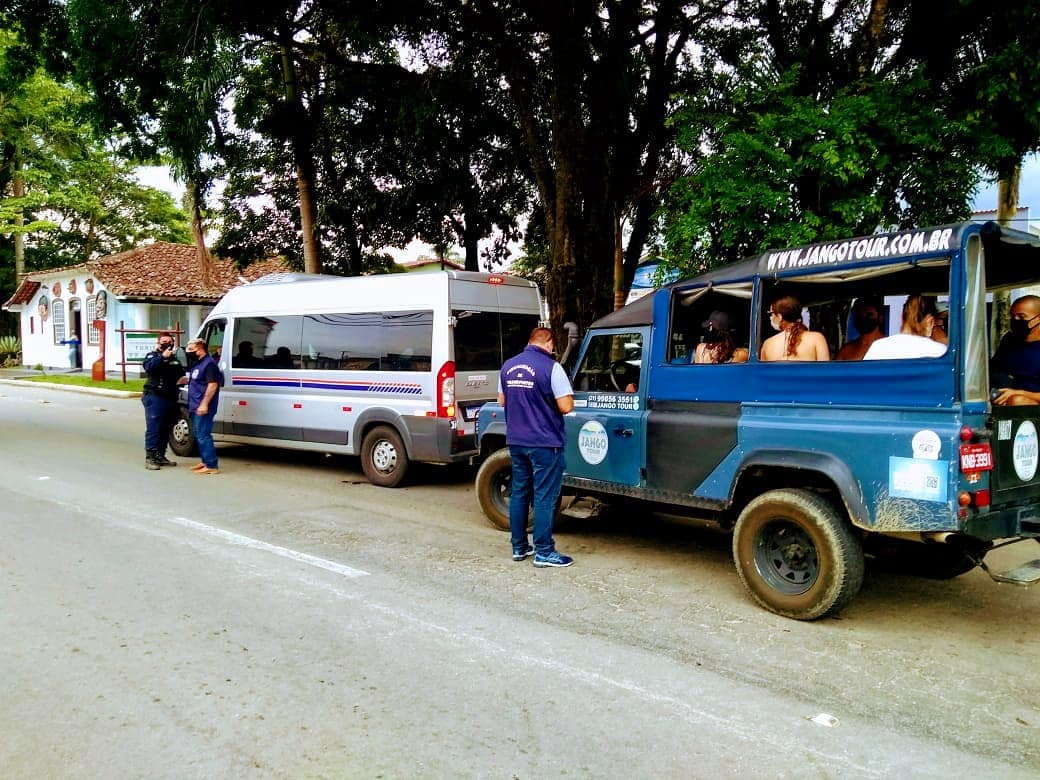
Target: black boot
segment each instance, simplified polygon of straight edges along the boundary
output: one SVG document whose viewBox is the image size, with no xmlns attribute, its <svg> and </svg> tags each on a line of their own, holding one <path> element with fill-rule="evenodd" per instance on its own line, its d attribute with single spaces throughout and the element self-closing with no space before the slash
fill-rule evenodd
<svg viewBox="0 0 1040 780">
<path fill-rule="evenodd" d="M 148 470 L 160 470 L 160 463 L 157 454 L 153 451 L 146 451 L 145 468 Z"/>
<path fill-rule="evenodd" d="M 158 464 L 163 467 L 174 467 L 178 465 L 177 462 L 171 460 L 167 458 L 165 452 L 163 451 L 161 452 L 157 452 L 155 459 Z"/>
</svg>

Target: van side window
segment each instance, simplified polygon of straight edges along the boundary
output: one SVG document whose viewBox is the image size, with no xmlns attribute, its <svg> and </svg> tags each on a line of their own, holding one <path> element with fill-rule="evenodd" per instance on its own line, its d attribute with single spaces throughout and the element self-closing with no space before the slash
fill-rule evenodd
<svg viewBox="0 0 1040 780">
<path fill-rule="evenodd" d="M 222 356 L 222 352 L 224 340 L 224 335 L 226 327 L 226 320 L 222 319 L 217 319 L 208 322 L 200 337 L 206 342 L 207 350 L 214 360 L 219 362 Z"/>
<path fill-rule="evenodd" d="M 243 317 L 236 320 L 232 344 L 237 349 L 232 358 L 232 366 L 236 368 L 264 368 L 285 370 L 300 367 L 300 350 L 302 317 L 294 315 L 281 315 L 272 317 Z"/>
<path fill-rule="evenodd" d="M 575 391 L 608 392 L 635 392 L 638 388 L 641 367 L 643 342 L 640 332 L 595 336 L 591 338 L 582 361 L 575 375 L 574 387 Z"/>
<path fill-rule="evenodd" d="M 429 371 L 432 363 L 433 311 L 403 311 L 353 314 L 332 314 L 306 315 L 303 319 L 302 337 L 303 343 L 302 359 L 304 368 L 328 370 Z"/>
</svg>

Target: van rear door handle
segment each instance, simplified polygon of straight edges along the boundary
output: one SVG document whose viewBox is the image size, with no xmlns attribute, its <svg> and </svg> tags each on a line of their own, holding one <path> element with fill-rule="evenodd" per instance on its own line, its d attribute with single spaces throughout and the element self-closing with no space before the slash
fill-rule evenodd
<svg viewBox="0 0 1040 780">
<path fill-rule="evenodd" d="M 631 437 L 634 433 L 633 429 L 629 429 L 620 427 L 614 429 L 615 434 L 621 437 Z"/>
</svg>

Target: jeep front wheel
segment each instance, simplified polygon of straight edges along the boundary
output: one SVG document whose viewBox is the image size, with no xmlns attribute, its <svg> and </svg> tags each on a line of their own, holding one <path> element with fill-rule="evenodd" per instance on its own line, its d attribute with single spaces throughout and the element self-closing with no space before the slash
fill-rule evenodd
<svg viewBox="0 0 1040 780">
<path fill-rule="evenodd" d="M 494 527 L 503 531 L 510 531 L 509 502 L 511 493 L 512 469 L 510 454 L 508 448 L 502 448 L 493 453 L 483 461 L 477 473 L 475 486 L 479 504 L 484 514 Z"/>
<path fill-rule="evenodd" d="M 855 597 L 861 587 L 864 573 L 864 557 L 862 547 L 852 528 L 827 500 L 817 494 L 803 490 L 782 489 L 769 491 L 751 501 L 740 514 L 734 530 L 733 553 L 737 570 L 744 585 L 755 600 L 764 607 L 782 616 L 803 620 L 814 620 L 839 611 Z"/>
</svg>

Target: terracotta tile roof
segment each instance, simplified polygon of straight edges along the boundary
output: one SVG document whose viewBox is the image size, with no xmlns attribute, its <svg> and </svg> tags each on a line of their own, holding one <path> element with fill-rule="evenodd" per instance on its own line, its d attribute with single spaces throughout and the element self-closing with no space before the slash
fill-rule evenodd
<svg viewBox="0 0 1040 780">
<path fill-rule="evenodd" d="M 426 256 L 420 256 L 420 257 L 408 260 L 400 261 L 398 264 L 407 269 L 415 269 L 430 266 L 437 266 L 438 268 L 460 270 L 464 270 L 464 265 L 448 259 L 443 260 Z"/>
<path fill-rule="evenodd" d="M 98 279 L 110 293 L 122 298 L 214 302 L 230 289 L 268 274 L 289 272 L 293 270 L 283 258 L 270 258 L 250 264 L 240 274 L 233 261 L 215 258 L 208 276 L 200 270 L 196 248 L 192 245 L 156 242 L 123 252 L 102 257 L 76 265 L 35 272 L 24 280 L 4 307 L 28 304 L 42 284 L 39 280 L 55 274 L 65 275 L 77 271 L 87 271 Z"/>
<path fill-rule="evenodd" d="M 41 285 L 40 282 L 34 281 L 30 279 L 25 279 L 19 286 L 12 297 L 3 304 L 3 309 L 13 305 L 23 305 L 28 303 L 33 297 Z"/>
<path fill-rule="evenodd" d="M 95 259 L 85 264 L 110 292 L 119 297 L 189 299 L 214 302 L 230 289 L 241 283 L 233 261 L 214 258 L 208 274 L 201 270 L 195 246 L 163 242 L 156 242 L 127 251 Z"/>
<path fill-rule="evenodd" d="M 247 266 L 241 273 L 241 278 L 247 282 L 251 282 L 266 275 L 277 273 L 289 273 L 294 270 L 284 258 L 280 257 L 273 257 L 262 260 L 255 261 Z"/>
</svg>

